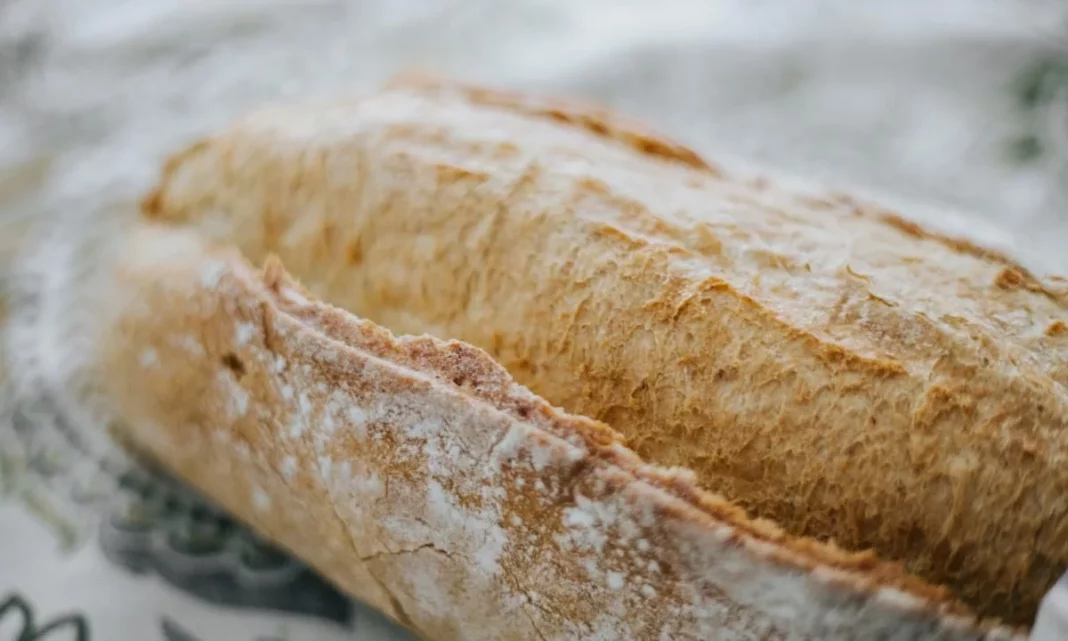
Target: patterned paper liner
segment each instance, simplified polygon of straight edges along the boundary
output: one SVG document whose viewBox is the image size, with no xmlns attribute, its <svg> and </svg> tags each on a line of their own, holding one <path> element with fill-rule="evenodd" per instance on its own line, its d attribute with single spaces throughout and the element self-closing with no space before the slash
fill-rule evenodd
<svg viewBox="0 0 1068 641">
<path fill-rule="evenodd" d="M 292 556 L 271 546 L 175 479 L 116 450 L 104 458 L 87 450 L 78 434 L 44 398 L 14 403 L 8 394 L 0 407 L 0 500 L 16 500 L 48 527 L 68 554 L 86 543 L 99 545 L 105 558 L 117 567 L 137 575 L 153 574 L 188 596 L 232 610 L 256 610 L 317 619 L 347 627 L 353 623 L 354 603 Z M 92 641 L 85 615 L 71 614 L 43 622 L 36 619 L 33 606 L 23 594 L 0 594 L 0 624 L 15 616 L 21 621 L 19 641 L 33 641 L 59 638 Z M 167 641 L 200 641 L 166 618 L 160 623 Z"/>
</svg>

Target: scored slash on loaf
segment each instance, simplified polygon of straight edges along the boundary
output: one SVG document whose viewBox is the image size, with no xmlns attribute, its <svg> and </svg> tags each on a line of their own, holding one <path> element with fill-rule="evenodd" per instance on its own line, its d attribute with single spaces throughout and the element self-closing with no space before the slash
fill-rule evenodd
<svg viewBox="0 0 1068 641">
<path fill-rule="evenodd" d="M 275 259 L 256 271 L 234 250 L 213 246 L 188 230 L 147 225 L 132 229 L 91 284 L 106 297 L 85 296 L 85 280 L 50 295 L 89 302 L 78 317 L 83 336 L 93 335 L 79 379 L 96 382 L 95 393 L 114 409 L 116 436 L 133 450 L 155 459 L 261 533 L 295 553 L 340 587 L 432 641 L 583 639 L 750 639 L 856 640 L 872 638 L 1023 641 L 1017 631 L 978 621 L 946 594 L 867 554 L 849 554 L 814 541 L 795 539 L 697 487 L 690 473 L 650 466 L 620 444 L 620 436 L 604 424 L 558 410 L 514 382 L 486 353 L 469 345 L 427 337 L 402 337 L 317 300 L 289 277 Z"/>
</svg>

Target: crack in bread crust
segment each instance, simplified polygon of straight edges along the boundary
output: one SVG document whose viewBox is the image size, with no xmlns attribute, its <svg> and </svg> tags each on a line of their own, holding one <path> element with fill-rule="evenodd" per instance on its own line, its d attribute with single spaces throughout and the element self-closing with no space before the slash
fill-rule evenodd
<svg viewBox="0 0 1068 641">
<path fill-rule="evenodd" d="M 482 350 L 425 337 L 398 339 L 373 324 L 313 300 L 273 262 L 258 273 L 233 251 L 207 249 L 180 254 L 156 251 L 176 232 L 145 227 L 125 245 L 138 256 L 121 260 L 114 285 L 130 302 L 99 312 L 107 323 L 95 362 L 121 417 L 125 437 L 268 537 L 291 550 L 351 594 L 433 641 L 581 639 L 765 639 L 860 640 L 891 634 L 900 639 L 1021 639 L 1014 631 L 976 620 L 943 592 L 867 555 L 850 555 L 818 542 L 793 539 L 696 487 L 691 474 L 651 467 L 607 435 L 608 427 L 554 408 L 518 385 Z M 157 357 L 147 368 L 140 354 L 150 348 Z"/>
</svg>

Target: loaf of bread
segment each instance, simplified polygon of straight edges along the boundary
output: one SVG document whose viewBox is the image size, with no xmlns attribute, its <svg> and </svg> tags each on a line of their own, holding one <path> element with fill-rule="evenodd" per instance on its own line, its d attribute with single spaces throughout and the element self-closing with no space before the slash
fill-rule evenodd
<svg viewBox="0 0 1068 641">
<path fill-rule="evenodd" d="M 1068 566 L 1068 300 L 1064 279 L 1040 279 L 999 253 L 930 232 L 891 211 L 848 198 L 716 168 L 691 151 L 596 110 L 422 79 L 408 79 L 373 97 L 258 112 L 172 158 L 145 208 L 147 216 L 234 243 L 254 262 L 273 252 L 316 296 L 396 331 L 464 340 L 487 351 L 521 383 L 552 403 L 608 423 L 647 461 L 694 470 L 698 483 L 790 532 L 904 563 L 909 571 L 951 590 L 979 613 L 1028 624 L 1044 592 Z"/>
<path fill-rule="evenodd" d="M 120 238 L 92 275 L 52 280 L 41 309 L 59 301 L 77 304 L 80 313 L 46 325 L 39 348 L 49 353 L 48 340 L 81 349 L 81 370 L 67 382 L 89 381 L 100 411 L 114 417 L 115 434 L 132 449 L 157 460 L 263 534 L 293 552 L 349 593 L 380 609 L 430 641 L 740 640 L 865 641 L 876 639 L 961 641 L 1025 639 L 1011 630 L 975 620 L 947 594 L 868 554 L 851 554 L 811 540 L 794 538 L 697 487 L 690 473 L 648 465 L 621 444 L 619 435 L 604 424 L 558 410 L 517 384 L 486 353 L 469 345 L 426 337 L 404 338 L 321 302 L 290 279 L 276 260 L 256 271 L 233 249 L 218 248 L 191 231 L 143 226 Z"/>
</svg>

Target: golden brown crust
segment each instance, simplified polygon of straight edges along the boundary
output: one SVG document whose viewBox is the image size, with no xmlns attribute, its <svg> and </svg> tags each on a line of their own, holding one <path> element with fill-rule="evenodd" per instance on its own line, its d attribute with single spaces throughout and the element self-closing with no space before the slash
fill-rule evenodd
<svg viewBox="0 0 1068 641">
<path fill-rule="evenodd" d="M 604 108 L 571 100 L 550 99 L 461 83 L 426 74 L 411 73 L 399 76 L 387 85 L 387 89 L 419 90 L 428 94 L 460 93 L 474 104 L 501 108 L 582 128 L 588 133 L 628 145 L 636 151 L 651 157 L 674 161 L 721 178 L 723 172 L 709 163 L 696 152 L 684 146 Z M 1017 276 L 1012 284 L 1045 293 L 1057 299 L 1058 294 L 1044 287 L 1030 271 L 1002 252 L 981 246 L 966 238 L 951 236 L 931 230 L 894 212 L 870 203 L 863 203 L 847 193 L 830 193 L 828 199 L 811 199 L 831 207 L 844 205 L 851 208 L 856 214 L 872 216 L 915 238 L 936 241 L 955 251 L 1003 264 L 1010 277 Z M 768 189 L 768 182 L 758 178 L 753 185 L 758 190 Z"/>
<path fill-rule="evenodd" d="M 458 338 L 488 351 L 520 382 L 552 403 L 609 423 L 647 460 L 694 469 L 699 482 L 794 534 L 834 540 L 845 549 L 870 549 L 934 583 L 945 584 L 980 612 L 1027 624 L 1044 592 L 1068 564 L 1068 437 L 1068 343 L 1058 335 L 1066 317 L 1063 280 L 1040 281 L 1002 255 L 926 231 L 889 212 L 832 194 L 822 196 L 741 175 L 707 172 L 681 155 L 637 153 L 633 129 L 592 125 L 583 111 L 566 123 L 518 98 L 460 88 L 404 84 L 364 100 L 255 114 L 171 163 L 147 211 L 158 219 L 194 225 L 204 233 L 234 242 L 255 261 L 274 251 L 315 295 L 396 331 Z"/>
<path fill-rule="evenodd" d="M 718 176 L 720 172 L 694 151 L 644 127 L 596 105 L 580 103 L 574 100 L 551 99 L 447 81 L 431 75 L 413 73 L 397 77 L 386 87 L 404 90 L 417 89 L 428 94 L 460 93 L 475 104 L 507 109 L 582 129 L 588 133 L 622 143 L 637 152 L 651 157 L 680 163 L 689 167 Z"/>
<path fill-rule="evenodd" d="M 395 338 L 381 328 L 311 299 L 272 262 L 259 274 L 233 252 L 209 248 L 178 232 L 148 228 L 134 232 L 107 284 L 123 295 L 96 311 L 97 350 L 89 374 L 107 383 L 103 393 L 122 420 L 121 435 L 266 535 L 290 549 L 350 593 L 433 641 L 612 639 L 795 639 L 829 641 L 880 638 L 973 640 L 1022 639 L 1009 630 L 973 620 L 942 592 L 902 573 L 898 567 L 811 541 L 792 540 L 770 524 L 748 520 L 742 511 L 698 489 L 689 474 L 649 466 L 616 442 L 609 427 L 564 413 L 520 387 L 480 349 L 425 337 Z"/>
</svg>

